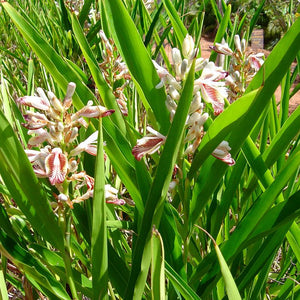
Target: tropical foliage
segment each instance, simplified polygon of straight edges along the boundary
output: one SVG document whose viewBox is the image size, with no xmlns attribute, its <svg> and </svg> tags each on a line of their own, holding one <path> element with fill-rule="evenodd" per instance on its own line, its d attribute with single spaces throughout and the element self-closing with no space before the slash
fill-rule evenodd
<svg viewBox="0 0 300 300">
<path fill-rule="evenodd" d="M 221 0 L 222 12 L 215 1 L 210 1 L 215 17 L 217 29 L 209 60 L 201 57 L 201 37 L 207 2 L 120 0 L 54 1 L 1 1 L 0 82 L 0 252 L 1 256 L 0 283 L 1 299 L 288 299 L 299 298 L 300 229 L 298 224 L 300 211 L 300 148 L 299 144 L 300 108 L 289 110 L 289 99 L 299 88 L 300 19 L 292 15 L 285 34 L 267 57 L 248 48 L 248 42 L 263 7 L 263 1 L 247 24 L 246 17 L 231 14 L 231 5 Z M 281 99 L 277 102 L 274 93 L 281 86 Z"/>
</svg>

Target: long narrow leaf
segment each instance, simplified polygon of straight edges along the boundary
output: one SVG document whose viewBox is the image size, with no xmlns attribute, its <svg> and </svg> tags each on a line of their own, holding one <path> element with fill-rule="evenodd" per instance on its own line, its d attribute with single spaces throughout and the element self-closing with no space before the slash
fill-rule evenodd
<svg viewBox="0 0 300 300">
<path fill-rule="evenodd" d="M 106 215 L 105 192 L 104 187 L 105 183 L 103 141 L 102 130 L 102 123 L 100 118 L 99 125 L 98 142 L 96 162 L 95 179 L 93 202 L 93 213 L 92 236 L 92 246 L 91 250 L 92 254 L 92 275 L 94 296 L 93 299 L 108 299 L 107 293 L 108 287 L 108 263 L 107 240 Z"/>
<path fill-rule="evenodd" d="M 36 259 L 26 250 L 20 246 L 6 235 L 2 229 L 0 229 L 0 249 L 3 254 L 8 258 L 17 266 L 24 271 L 27 276 L 32 278 L 42 286 L 55 295 L 61 299 L 70 299 L 70 298 L 66 291 L 56 278 L 51 274 L 49 270 Z"/>
<path fill-rule="evenodd" d="M 157 230 L 153 230 L 152 239 L 151 237 L 152 258 L 151 273 L 152 299 L 155 300 L 161 300 L 166 299 L 165 283 L 164 258 L 165 260 L 164 252 L 163 241 L 161 236 Z"/>
<path fill-rule="evenodd" d="M 182 43 L 185 37 L 188 32 L 179 16 L 178 17 L 178 13 L 174 6 L 170 0 L 163 0 L 163 3 L 167 13 L 170 19 L 172 25 L 179 41 L 180 45 L 182 45 Z"/>
<path fill-rule="evenodd" d="M 33 171 L 32 167 L 16 135 L 1 111 L 0 112 L 0 173 L 10 193 L 24 214 L 31 223 L 34 228 L 47 240 L 60 250 L 63 250 L 63 236 L 58 226 L 57 221 L 48 201 L 46 195 Z"/>
<path fill-rule="evenodd" d="M 157 126 L 160 132 L 166 134 L 170 124 L 168 115 L 169 115 L 164 103 L 166 97 L 165 92 L 161 89 L 156 89 L 155 86 L 159 83 L 159 79 L 150 57 L 138 33 L 134 24 L 124 6 L 121 0 L 110 1 L 104 0 L 107 17 L 114 40 L 122 56 L 126 63 L 129 70 L 132 75 L 141 98 L 147 110 L 151 107 L 155 116 L 157 122 Z"/>
</svg>

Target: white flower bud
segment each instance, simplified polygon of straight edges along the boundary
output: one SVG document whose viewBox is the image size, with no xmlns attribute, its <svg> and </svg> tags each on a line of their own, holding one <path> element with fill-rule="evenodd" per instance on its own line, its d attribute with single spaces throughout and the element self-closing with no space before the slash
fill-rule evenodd
<svg viewBox="0 0 300 300">
<path fill-rule="evenodd" d="M 175 112 L 177 108 L 177 105 L 175 101 L 168 95 L 167 94 L 167 98 L 165 102 L 167 108 L 171 113 L 174 109 Z"/>
<path fill-rule="evenodd" d="M 176 48 L 173 48 L 172 51 L 172 55 L 173 63 L 176 65 L 181 64 L 182 60 L 180 52 L 180 50 Z"/>
<path fill-rule="evenodd" d="M 236 49 L 239 53 L 242 53 L 241 47 L 241 43 L 239 35 L 235 35 L 234 37 L 234 41 Z"/>
<path fill-rule="evenodd" d="M 72 98 L 72 97 L 74 93 L 76 88 L 76 84 L 74 82 L 70 82 L 68 85 L 67 90 L 65 97 L 65 99 L 69 99 Z"/>
<path fill-rule="evenodd" d="M 64 110 L 61 102 L 57 98 L 50 90 L 48 93 L 48 97 L 50 101 L 50 102 L 55 110 L 60 112 L 64 112 L 62 111 Z"/>
<path fill-rule="evenodd" d="M 195 95 L 193 99 L 189 110 L 189 114 L 191 114 L 196 111 L 203 108 L 203 106 L 201 102 L 201 96 L 199 90 Z"/>
<path fill-rule="evenodd" d="M 73 161 L 69 162 L 68 167 L 69 165 L 69 172 L 73 173 L 74 172 L 77 170 L 78 166 L 78 164 L 76 160 L 71 160 Z"/>
<path fill-rule="evenodd" d="M 183 78 L 185 74 L 186 74 L 188 70 L 188 60 L 186 59 L 184 59 L 181 64 L 181 70 L 180 68 L 181 75 Z"/>
<path fill-rule="evenodd" d="M 182 53 L 184 57 L 184 58 L 191 59 L 194 54 L 194 43 L 193 38 L 189 35 L 187 34 L 183 42 L 182 47 Z"/>
<path fill-rule="evenodd" d="M 245 52 L 246 48 L 246 40 L 244 39 L 242 39 L 241 44 L 241 49 L 243 53 Z"/>
<path fill-rule="evenodd" d="M 171 85 L 169 87 L 169 93 L 171 97 L 175 100 L 179 100 L 180 99 L 180 95 L 178 91 Z"/>
</svg>

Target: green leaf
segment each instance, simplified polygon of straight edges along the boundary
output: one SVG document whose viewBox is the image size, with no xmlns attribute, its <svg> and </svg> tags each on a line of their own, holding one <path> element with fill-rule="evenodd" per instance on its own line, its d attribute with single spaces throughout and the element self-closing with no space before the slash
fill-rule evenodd
<svg viewBox="0 0 300 300">
<path fill-rule="evenodd" d="M 8 3 L 7 2 L 1 3 L 23 36 L 46 68 L 51 74 L 54 78 L 62 90 L 66 90 L 67 86 L 69 82 L 76 82 L 76 92 L 74 95 L 73 99 L 75 107 L 80 108 L 83 106 L 83 102 L 81 100 L 78 96 L 78 94 L 82 95 L 86 103 L 88 99 L 94 99 L 94 96 L 91 92 L 81 81 L 79 76 L 70 68 L 68 63 L 63 60 L 59 55 L 49 44 L 41 34 L 18 12 Z"/>
<path fill-rule="evenodd" d="M 227 7 L 219 27 L 217 33 L 215 37 L 214 43 L 221 43 L 222 39 L 228 28 L 228 23 L 230 22 L 231 12 L 231 6 L 230 3 Z M 218 54 L 217 53 L 213 51 L 210 56 L 209 60 L 211 61 L 215 61 L 217 57 Z"/>
<path fill-rule="evenodd" d="M 165 259 L 163 242 L 162 238 L 160 234 L 157 230 L 154 229 L 152 233 L 151 242 L 152 259 L 151 270 L 151 287 L 152 299 L 157 300 L 161 300 L 166 299 L 165 282 L 165 274 L 164 259 Z"/>
<path fill-rule="evenodd" d="M 93 0 L 87 0 L 83 2 L 85 3 L 84 4 L 80 12 L 79 16 L 78 20 L 79 18 L 79 23 L 80 23 L 82 27 L 89 14 Z"/>
<path fill-rule="evenodd" d="M 226 260 L 228 261 L 236 255 L 243 249 L 242 245 L 247 239 L 268 210 L 275 201 L 277 197 L 281 192 L 284 187 L 293 173 L 298 167 L 300 163 L 300 152 L 299 152 L 292 157 L 291 157 L 282 170 L 277 175 L 273 183 L 268 188 L 254 203 L 244 218 L 239 223 L 227 242 L 222 247 L 222 252 Z M 210 281 L 210 285 L 209 289 L 211 289 L 213 284 L 212 278 L 216 276 L 217 270 L 216 266 L 211 267 L 211 263 L 212 256 L 208 255 L 199 265 L 193 277 L 192 281 L 196 280 L 200 273 L 205 272 L 207 266 L 209 266 L 211 270 L 202 281 L 201 285 L 207 283 L 205 282 Z M 202 289 L 200 285 L 198 289 Z"/>
<path fill-rule="evenodd" d="M 6 235 L 4 231 L 0 228 L 0 246 L 1 252 L 15 264 L 18 268 L 22 269 L 25 274 L 28 278 L 32 277 L 36 282 L 61 299 L 70 299 L 68 294 L 63 287 L 44 265 L 34 258 L 30 253 L 20 246 Z"/>
<path fill-rule="evenodd" d="M 60 277 L 62 281 L 66 282 L 67 279 L 66 274 L 64 262 L 62 257 L 56 252 L 52 251 L 49 249 L 37 244 L 30 244 L 30 251 L 34 250 L 35 256 L 38 256 L 41 262 L 53 273 Z M 76 287 L 78 291 L 83 293 L 86 297 L 92 297 L 93 293 L 91 280 L 89 280 L 86 276 L 82 274 L 78 271 L 72 268 L 72 274 Z"/>
<path fill-rule="evenodd" d="M 215 248 L 216 252 L 219 262 L 221 270 L 222 275 L 225 282 L 225 285 L 228 297 L 229 300 L 237 300 L 242 299 L 240 295 L 234 280 L 227 264 L 217 244 L 215 244 Z"/>
<path fill-rule="evenodd" d="M 102 100 L 107 108 L 116 110 L 115 112 L 111 117 L 111 119 L 124 135 L 126 132 L 125 125 L 122 116 L 121 112 L 117 104 L 115 97 L 112 92 L 104 78 L 97 61 L 90 47 L 89 46 L 82 29 L 76 17 L 73 13 L 71 16 L 72 26 L 75 37 L 79 44 L 83 54 L 91 72 L 93 78 L 100 94 Z"/>
<path fill-rule="evenodd" d="M 105 10 L 113 38 L 131 74 L 144 105 L 147 111 L 151 107 L 158 124 L 151 124 L 155 127 L 163 134 L 165 135 L 170 125 L 169 118 L 169 114 L 164 103 L 166 95 L 163 89 L 156 89 L 155 86 L 160 82 L 156 71 L 150 57 L 134 24 L 124 6 L 121 0 L 110 1 L 105 0 Z"/>
<path fill-rule="evenodd" d="M 183 42 L 183 41 L 188 32 L 183 23 L 178 15 L 178 13 L 174 6 L 170 0 L 163 0 L 163 3 L 167 13 L 170 19 L 172 25 L 174 29 L 176 35 L 179 41 L 180 47 L 180 49 Z"/>
<path fill-rule="evenodd" d="M 56 219 L 46 195 L 33 171 L 32 167 L 16 135 L 1 111 L 0 112 L 0 173 L 12 197 L 33 227 L 38 232 L 55 247 L 63 251 L 64 248 L 63 237 L 58 225 Z"/>
<path fill-rule="evenodd" d="M 8 298 L 8 294 L 7 290 L 6 285 L 4 274 L 2 269 L 0 269 L 0 297 L 2 300 L 6 300 L 10 299 Z"/>
<path fill-rule="evenodd" d="M 297 215 L 299 215 L 299 208 L 295 207 L 294 203 L 297 202 L 299 203 L 300 195 L 300 191 L 291 196 L 285 203 L 280 203 L 276 208 L 269 211 L 259 223 L 255 230 L 251 235 L 253 238 L 251 242 L 257 238 L 256 234 L 260 233 L 260 238 L 266 233 L 267 229 L 272 228 L 271 235 L 269 231 L 269 235 L 268 238 L 264 240 L 263 244 L 258 248 L 255 256 L 253 256 L 252 260 L 244 270 L 239 277 L 237 281 L 239 288 L 243 289 L 249 281 L 253 279 L 257 274 L 261 268 L 266 262 L 274 253 L 279 246 L 282 241 L 285 237 L 293 222 Z M 275 217 L 271 214 L 275 213 Z"/>
<path fill-rule="evenodd" d="M 100 118 L 99 121 L 98 144 L 97 150 L 94 193 L 93 198 L 93 213 L 92 230 L 91 249 L 92 271 L 93 290 L 94 294 L 93 299 L 108 299 L 108 263 L 107 240 L 106 213 L 105 190 L 104 154 L 103 147 L 102 122 Z"/>
<path fill-rule="evenodd" d="M 199 300 L 201 299 L 195 292 L 187 283 L 187 282 L 183 280 L 181 276 L 179 276 L 169 264 L 165 262 L 165 264 L 166 270 L 165 270 L 167 278 L 169 279 L 174 286 L 182 295 L 185 299 L 192 300 Z"/>
</svg>

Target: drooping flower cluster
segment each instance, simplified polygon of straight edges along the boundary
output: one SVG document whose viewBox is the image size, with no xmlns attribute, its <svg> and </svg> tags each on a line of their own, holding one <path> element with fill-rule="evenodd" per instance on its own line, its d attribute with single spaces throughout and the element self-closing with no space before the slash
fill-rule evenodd
<svg viewBox="0 0 300 300">
<path fill-rule="evenodd" d="M 213 62 L 209 62 L 201 58 L 197 58 L 195 64 L 195 72 L 202 71 L 201 76 L 194 81 L 194 94 L 189 111 L 188 117 L 186 123 L 187 133 L 183 142 L 187 144 L 184 155 L 193 154 L 199 145 L 205 132 L 203 126 L 209 117 L 208 112 L 204 112 L 204 105 L 202 99 L 207 103 L 211 103 L 215 115 L 220 114 L 224 108 L 224 99 L 227 98 L 227 91 L 224 80 L 228 73 L 221 68 L 216 66 Z M 153 61 L 154 65 L 161 80 L 155 88 L 161 88 L 165 86 L 167 93 L 167 98 L 165 102 L 166 106 L 170 112 L 171 121 L 175 114 L 177 107 L 177 102 L 180 98 L 180 94 L 182 90 L 182 83 L 186 77 L 189 71 L 193 61 L 198 51 L 191 36 L 187 35 L 184 40 L 182 46 L 182 52 L 176 48 L 172 48 L 172 57 L 175 77 L 170 72 Z M 151 154 L 157 151 L 164 142 L 166 138 L 148 126 L 147 129 L 150 133 L 137 141 L 137 145 L 133 148 L 132 153 L 138 161 L 146 154 Z M 230 165 L 234 165 L 234 161 L 231 157 L 229 152 L 230 148 L 227 142 L 223 141 L 212 154 L 217 158 L 222 160 Z"/>
<path fill-rule="evenodd" d="M 103 46 L 103 52 L 102 50 L 103 62 L 99 65 L 106 81 L 111 88 L 115 97 L 119 107 L 123 115 L 128 116 L 127 103 L 127 99 L 124 93 L 124 89 L 128 84 L 131 77 L 125 62 L 123 62 L 121 57 L 118 53 L 117 49 L 112 39 L 108 39 L 105 34 L 101 29 L 99 33 Z M 120 79 L 124 79 L 126 81 L 120 86 L 114 89 L 114 83 Z"/>
<path fill-rule="evenodd" d="M 98 118 L 108 116 L 112 114 L 115 110 L 110 110 L 100 105 L 94 105 L 92 101 L 88 101 L 87 105 L 78 111 L 73 113 L 72 100 L 76 85 L 73 83 L 69 83 L 64 101 L 59 100 L 50 90 L 46 95 L 43 89 L 38 88 L 36 96 L 27 96 L 17 99 L 17 103 L 32 108 L 25 111 L 24 116 L 25 123 L 21 124 L 28 129 L 28 134 L 32 136 L 28 141 L 28 147 L 25 151 L 37 177 L 48 178 L 51 185 L 55 186 L 59 193 L 57 200 L 66 202 L 71 208 L 74 203 L 79 202 L 93 196 L 94 184 L 94 179 L 83 171 L 78 171 L 79 157 L 82 152 L 86 152 L 92 155 L 97 155 L 97 145 L 98 133 L 97 131 L 92 134 L 84 141 L 78 144 L 76 140 L 80 127 L 89 127 L 83 117 L 92 118 Z M 115 200 L 120 203 L 120 201 L 115 193 Z M 69 188 L 71 181 L 74 189 Z"/>
<path fill-rule="evenodd" d="M 232 50 L 227 43 L 223 42 L 221 44 L 217 43 L 210 48 L 220 54 L 226 55 L 231 57 L 229 64 L 229 76 L 226 77 L 226 84 L 229 88 L 229 92 L 228 95 L 230 100 L 234 101 L 244 93 L 249 83 L 255 75 L 260 68 L 264 62 L 264 53 L 259 53 L 255 54 L 251 51 L 247 51 L 247 43 L 245 39 L 240 40 L 240 36 L 235 35 L 234 39 L 235 47 L 235 51 Z"/>
</svg>

